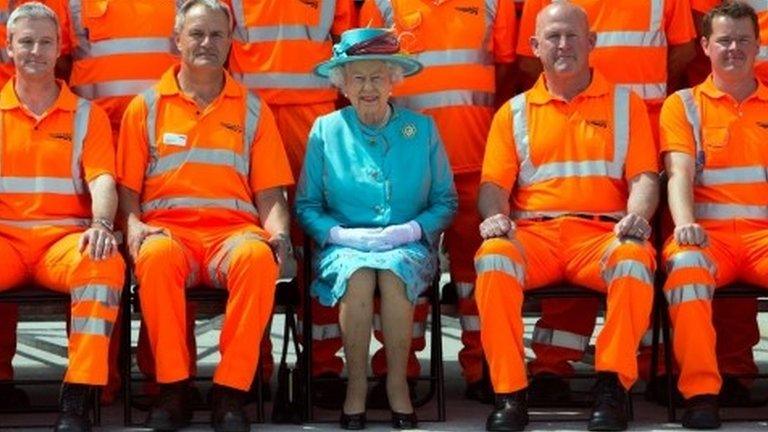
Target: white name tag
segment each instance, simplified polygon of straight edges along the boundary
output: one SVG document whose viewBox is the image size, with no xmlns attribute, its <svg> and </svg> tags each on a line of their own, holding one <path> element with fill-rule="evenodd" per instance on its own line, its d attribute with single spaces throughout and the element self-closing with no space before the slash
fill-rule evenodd
<svg viewBox="0 0 768 432">
<path fill-rule="evenodd" d="M 163 143 L 167 145 L 184 147 L 186 146 L 187 136 L 182 134 L 164 133 L 163 136 Z"/>
</svg>

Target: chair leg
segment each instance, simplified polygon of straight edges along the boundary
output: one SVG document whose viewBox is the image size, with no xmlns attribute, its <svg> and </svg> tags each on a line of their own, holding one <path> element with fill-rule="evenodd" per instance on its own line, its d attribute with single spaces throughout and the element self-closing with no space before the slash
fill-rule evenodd
<svg viewBox="0 0 768 432">
<path fill-rule="evenodd" d="M 432 356 L 431 363 L 436 365 L 433 378 L 437 380 L 437 407 L 438 421 L 443 422 L 446 420 L 446 405 L 444 383 L 444 371 L 442 341 L 442 325 L 439 290 L 439 273 L 433 286 L 435 287 L 432 294 L 431 305 L 432 310 L 431 317 L 431 332 Z"/>
<path fill-rule="evenodd" d="M 129 283 L 124 289 L 122 294 L 123 296 L 122 300 L 123 314 L 121 324 L 123 327 L 123 335 L 121 355 L 122 378 L 123 408 L 123 422 L 126 427 L 131 426 L 133 422 L 132 417 L 132 375 L 131 377 L 132 351 L 131 322 L 132 287 Z"/>
<path fill-rule="evenodd" d="M 667 405 L 668 419 L 669 422 L 676 422 L 676 413 L 674 395 L 674 387 L 676 384 L 672 378 L 673 374 L 672 347 L 672 341 L 671 337 L 669 316 L 667 310 L 667 305 L 666 300 L 662 297 L 660 301 L 661 309 L 660 315 L 661 319 L 662 337 L 664 345 L 664 363 L 667 373 L 668 378 L 667 383 L 667 395 L 668 401 Z"/>
</svg>

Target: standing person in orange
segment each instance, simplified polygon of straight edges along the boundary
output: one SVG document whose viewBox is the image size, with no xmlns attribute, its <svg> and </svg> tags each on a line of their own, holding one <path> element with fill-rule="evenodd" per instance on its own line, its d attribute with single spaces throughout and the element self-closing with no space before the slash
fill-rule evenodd
<svg viewBox="0 0 768 432">
<path fill-rule="evenodd" d="M 8 55 L 14 61 L 16 75 L 0 91 L 0 161 L 0 254 L 3 258 L 3 271 L 0 280 L 0 291 L 31 281 L 55 290 L 70 293 L 72 300 L 69 346 L 69 365 L 61 390 L 61 412 L 54 429 L 58 431 L 89 431 L 91 427 L 88 415 L 94 389 L 107 383 L 107 360 L 110 334 L 116 323 L 125 268 L 111 227 L 118 203 L 114 179 L 114 152 L 111 144 L 109 123 L 105 113 L 87 101 L 73 95 L 64 82 L 55 79 L 54 71 L 59 52 L 59 24 L 55 13 L 43 4 L 34 2 L 18 7 L 10 16 L 8 22 Z"/>
<path fill-rule="evenodd" d="M 570 0 L 574 4 L 584 8 L 589 18 L 590 29 L 597 34 L 595 50 L 590 54 L 590 64 L 610 81 L 633 90 L 646 102 L 654 137 L 658 141 L 658 115 L 662 103 L 667 94 L 667 82 L 677 83 L 686 66 L 695 54 L 693 41 L 695 34 L 688 0 Z M 532 339 L 536 358 L 528 366 L 534 378 L 531 387 L 531 398 L 539 400 L 563 399 L 569 396 L 568 383 L 560 378 L 574 373 L 570 362 L 582 359 L 593 330 L 599 303 L 596 299 L 551 299 L 542 301 L 542 316 L 535 326 Z M 529 42 L 534 30 L 536 15 L 553 0 L 527 0 L 524 6 L 518 41 L 519 67 L 523 75 L 522 80 L 532 83 L 541 71 L 541 64 L 533 55 Z"/>
<path fill-rule="evenodd" d="M 168 70 L 157 84 L 134 99 L 126 110 L 118 142 L 118 168 L 122 211 L 126 218 L 127 238 L 140 288 L 140 301 L 155 361 L 161 396 L 145 423 L 152 428 L 171 431 L 187 425 L 191 416 L 186 391 L 190 374 L 184 287 L 201 281 L 229 291 L 220 344 L 222 359 L 215 373 L 212 391 L 212 426 L 218 431 L 241 431 L 250 428 L 243 409 L 245 394 L 253 380 L 259 357 L 258 341 L 270 319 L 279 264 L 288 263 L 292 252 L 289 235 L 289 216 L 283 188 L 294 181 L 271 111 L 260 99 L 238 83 L 223 69 L 232 41 L 232 16 L 229 8 L 217 0 L 188 0 L 178 10 L 175 27 L 175 43 L 181 55 L 181 64 Z"/>
<path fill-rule="evenodd" d="M 712 73 L 706 81 L 692 88 L 679 91 L 665 101 L 661 116 L 662 153 L 669 178 L 668 189 L 669 205 L 675 224 L 674 234 L 666 243 L 663 254 L 669 274 L 664 287 L 674 330 L 674 352 L 681 369 L 678 387 L 687 402 L 682 426 L 692 428 L 715 428 L 720 426 L 717 397 L 722 381 L 718 368 L 715 345 L 716 333 L 712 323 L 711 299 L 716 288 L 738 281 L 767 286 L 766 269 L 768 258 L 765 252 L 768 223 L 768 182 L 766 177 L 768 128 L 768 89 L 755 78 L 754 64 L 760 49 L 758 19 L 754 10 L 744 2 L 730 2 L 714 8 L 704 16 L 701 45 L 711 63 Z"/>
<path fill-rule="evenodd" d="M 607 294 L 606 323 L 597 340 L 596 365 L 598 376 L 595 401 L 588 430 L 624 430 L 627 426 L 626 410 L 627 392 L 637 378 L 636 351 L 649 322 L 653 295 L 654 251 L 647 239 L 652 231 L 649 222 L 658 202 L 658 166 L 648 116 L 642 100 L 630 90 L 610 83 L 596 70 L 590 70 L 587 57 L 595 45 L 596 35 L 589 30 L 586 12 L 578 6 L 565 2 L 549 5 L 539 12 L 531 48 L 544 65 L 544 72 L 531 90 L 515 97 L 497 112 L 488 137 L 478 205 L 483 221 L 479 228 L 484 241 L 474 260 L 477 272 L 476 296 L 480 317 L 482 341 L 489 365 L 497 403 L 486 424 L 486 430 L 522 430 L 527 423 L 526 392 L 527 383 L 523 339 L 522 305 L 524 291 L 563 281 L 576 283 Z M 601 190 L 599 200 L 593 193 Z"/>
<path fill-rule="evenodd" d="M 467 385 L 465 397 L 489 402 L 492 397 L 483 373 L 484 358 L 479 333 L 480 328 L 474 296 L 475 274 L 472 255 L 482 241 L 476 228 L 479 223 L 476 206 L 483 152 L 494 109 L 513 95 L 512 67 L 516 26 L 515 5 L 511 0 L 469 0 L 459 3 L 452 1 L 389 0 L 366 0 L 360 14 L 360 24 L 393 28 L 400 36 L 403 48 L 426 67 L 420 75 L 406 79 L 395 91 L 393 101 L 408 108 L 426 113 L 433 117 L 443 138 L 452 167 L 459 200 L 458 212 L 452 224 L 444 234 L 450 261 L 451 278 L 457 289 L 463 347 L 458 356 Z M 425 344 L 422 328 L 426 318 L 428 303 L 423 303 L 416 306 L 414 322 L 422 322 L 415 330 L 412 350 L 422 350 Z M 386 372 L 382 350 L 373 359 L 374 374 L 381 375 Z M 413 354 L 409 366 L 409 376 L 414 376 L 420 370 Z"/>
<path fill-rule="evenodd" d="M 226 0 L 232 7 L 235 23 L 235 33 L 229 65 L 233 77 L 260 96 L 272 111 L 288 156 L 294 178 L 298 178 L 301 171 L 310 130 L 316 118 L 334 111 L 338 94 L 325 79 L 311 73 L 315 65 L 331 57 L 332 42 L 344 31 L 352 27 L 355 16 L 351 0 L 321 0 L 284 2 L 251 0 Z M 313 374 L 339 376 L 343 368 L 343 361 L 335 355 L 342 346 L 338 324 L 338 309 L 322 307 L 313 299 L 312 324 L 323 331 L 313 331 Z M 316 400 L 325 401 L 332 399 L 339 404 L 343 399 L 339 385 L 327 386 L 318 382 Z M 271 345 L 267 336 L 262 346 L 263 374 L 267 383 L 272 371 Z M 291 235 L 300 256 L 303 251 L 304 237 L 300 228 L 294 224 Z M 289 202 L 293 202 L 295 192 L 292 186 L 289 191 Z"/>
</svg>

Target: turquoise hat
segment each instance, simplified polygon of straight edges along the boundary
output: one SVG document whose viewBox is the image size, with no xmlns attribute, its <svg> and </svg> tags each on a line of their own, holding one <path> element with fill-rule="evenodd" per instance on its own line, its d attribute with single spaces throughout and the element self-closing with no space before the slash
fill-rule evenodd
<svg viewBox="0 0 768 432">
<path fill-rule="evenodd" d="M 413 75 L 421 71 L 423 67 L 421 63 L 401 52 L 397 37 L 389 30 L 381 28 L 359 28 L 346 31 L 342 34 L 340 42 L 333 46 L 333 55 L 331 59 L 317 65 L 314 70 L 315 74 L 328 79 L 331 69 L 354 61 L 373 60 L 379 60 L 394 63 L 402 67 L 406 76 Z"/>
</svg>

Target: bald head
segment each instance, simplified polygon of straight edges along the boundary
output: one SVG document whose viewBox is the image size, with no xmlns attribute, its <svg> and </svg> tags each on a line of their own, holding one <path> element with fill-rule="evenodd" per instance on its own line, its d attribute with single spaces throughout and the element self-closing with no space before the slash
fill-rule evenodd
<svg viewBox="0 0 768 432">
<path fill-rule="evenodd" d="M 542 9 L 537 15 L 536 20 L 536 27 L 535 31 L 537 35 L 548 23 L 554 20 L 564 20 L 572 23 L 581 29 L 585 34 L 589 32 L 589 26 L 588 17 L 585 11 L 580 7 L 571 3 L 567 0 L 556 0 Z"/>
<path fill-rule="evenodd" d="M 567 1 L 556 1 L 541 10 L 537 16 L 535 34 L 531 37 L 530 42 L 533 52 L 541 61 L 543 68 L 548 80 L 578 76 L 589 76 L 589 54 L 594 47 L 596 39 L 595 34 L 590 32 L 587 14 L 583 9 Z"/>
</svg>

